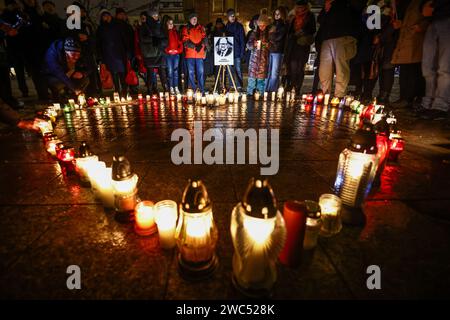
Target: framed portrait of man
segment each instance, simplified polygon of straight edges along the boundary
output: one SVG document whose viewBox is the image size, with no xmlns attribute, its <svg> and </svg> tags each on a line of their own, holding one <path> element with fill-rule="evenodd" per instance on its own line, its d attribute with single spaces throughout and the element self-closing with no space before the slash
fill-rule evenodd
<svg viewBox="0 0 450 320">
<path fill-rule="evenodd" d="M 214 37 L 214 63 L 216 66 L 225 65 L 234 65 L 234 46 L 233 37 Z"/>
</svg>

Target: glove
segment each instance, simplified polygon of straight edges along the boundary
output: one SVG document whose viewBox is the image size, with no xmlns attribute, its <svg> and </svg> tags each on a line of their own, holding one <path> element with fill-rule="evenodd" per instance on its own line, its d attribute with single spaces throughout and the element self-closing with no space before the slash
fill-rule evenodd
<svg viewBox="0 0 450 320">
<path fill-rule="evenodd" d="M 191 49 L 195 49 L 196 45 L 191 41 L 190 40 L 186 42 L 186 47 Z"/>
<path fill-rule="evenodd" d="M 200 44 L 199 44 L 195 46 L 195 50 L 198 52 L 200 52 L 202 50 L 203 46 Z"/>
</svg>

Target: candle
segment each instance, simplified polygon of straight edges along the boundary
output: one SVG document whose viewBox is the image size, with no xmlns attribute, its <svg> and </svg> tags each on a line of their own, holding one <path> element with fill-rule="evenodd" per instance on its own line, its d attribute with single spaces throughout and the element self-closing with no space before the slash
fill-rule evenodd
<svg viewBox="0 0 450 320">
<path fill-rule="evenodd" d="M 247 101 L 247 94 L 244 93 L 242 96 L 241 101 L 242 103 L 246 103 Z"/>
<path fill-rule="evenodd" d="M 284 88 L 280 86 L 278 89 L 277 94 L 278 101 L 279 100 L 281 101 L 283 98 L 284 92 Z"/>
<path fill-rule="evenodd" d="M 86 99 L 84 94 L 80 94 L 78 97 L 78 103 L 82 108 L 86 103 Z"/>
<path fill-rule="evenodd" d="M 150 95 L 146 95 L 146 101 L 149 102 L 151 101 L 151 96 Z"/>
<path fill-rule="evenodd" d="M 71 108 L 75 107 L 75 100 L 73 99 L 69 99 L 68 102 L 70 107 L 73 107 Z"/>
<path fill-rule="evenodd" d="M 91 187 L 95 196 L 101 201 L 104 207 L 109 208 L 114 208 L 114 191 L 112 185 L 112 168 L 107 168 L 104 162 L 99 161 L 95 165 L 92 171 L 89 172 L 89 178 L 91 183 Z"/>
<path fill-rule="evenodd" d="M 237 90 L 234 94 L 234 102 L 237 104 L 239 100 L 239 93 Z"/>
<path fill-rule="evenodd" d="M 143 102 L 143 97 L 142 93 L 139 93 L 138 96 L 138 100 L 141 105 Z"/>
<path fill-rule="evenodd" d="M 207 98 L 206 97 L 202 97 L 201 99 L 201 103 L 204 107 L 207 103 Z"/>
<path fill-rule="evenodd" d="M 155 215 L 153 202 L 149 201 L 141 201 L 136 205 L 135 212 L 135 223 L 134 228 L 137 234 L 143 236 L 148 236 L 154 234 L 157 230 L 155 222 Z"/>
<path fill-rule="evenodd" d="M 133 101 L 133 97 L 132 99 L 131 95 L 127 94 L 127 100 L 126 98 L 127 102 L 132 102 Z"/>
<path fill-rule="evenodd" d="M 182 100 L 182 96 L 179 92 L 176 96 L 178 102 L 180 102 Z"/>
<path fill-rule="evenodd" d="M 276 95 L 275 91 L 274 93 L 273 91 L 271 94 L 271 101 L 275 101 Z"/>
<path fill-rule="evenodd" d="M 305 102 L 307 99 L 307 94 L 302 94 L 302 102 Z"/>
<path fill-rule="evenodd" d="M 342 228 L 340 213 L 342 205 L 340 198 L 333 194 L 322 194 L 319 200 L 319 204 L 321 209 L 322 223 L 323 221 L 320 233 L 321 236 L 331 236 L 339 233 Z"/>
<path fill-rule="evenodd" d="M 260 99 L 260 93 L 257 89 L 254 93 L 254 100 L 257 101 Z"/>
<path fill-rule="evenodd" d="M 114 92 L 113 97 L 115 103 L 120 103 L 120 97 L 118 92 Z"/>
<path fill-rule="evenodd" d="M 229 93 L 228 96 L 228 100 L 230 104 L 233 104 L 234 102 L 234 95 L 233 93 Z"/>
<path fill-rule="evenodd" d="M 291 97 L 290 92 L 287 92 L 286 97 L 286 102 L 289 103 L 290 103 L 290 99 Z"/>
<path fill-rule="evenodd" d="M 112 175 L 112 183 L 114 191 L 115 206 L 116 212 L 124 213 L 134 211 L 136 205 L 137 197 L 137 188 L 138 176 L 132 172 L 131 167 L 129 161 L 125 157 L 120 155 L 120 156 L 113 156 Z"/>
<path fill-rule="evenodd" d="M 353 97 L 351 96 L 347 96 L 345 99 L 345 106 L 349 107 L 352 101 L 353 101 Z"/>
<path fill-rule="evenodd" d="M 164 100 L 164 93 L 163 92 L 159 92 L 159 97 L 160 101 Z"/>
<path fill-rule="evenodd" d="M 283 215 L 285 221 L 287 233 L 285 246 L 279 256 L 280 262 L 291 267 L 295 267 L 299 265 L 301 261 L 301 256 L 303 245 L 307 215 L 305 206 L 303 202 L 295 201 L 287 201 L 284 206 Z"/>
<path fill-rule="evenodd" d="M 53 107 L 54 107 L 56 111 L 60 111 L 61 110 L 61 106 L 60 103 L 53 103 Z"/>
<path fill-rule="evenodd" d="M 265 91 L 263 94 L 263 101 L 267 101 L 268 97 L 268 92 Z"/>
<path fill-rule="evenodd" d="M 48 137 L 48 138 L 45 143 L 45 147 L 48 153 L 49 153 L 53 156 L 56 156 L 56 145 L 61 142 L 56 135 L 52 134 Z"/>
<path fill-rule="evenodd" d="M 220 94 L 217 100 L 218 100 L 219 104 L 220 106 L 221 104 L 221 106 L 226 104 L 226 96 L 224 94 Z"/>
<path fill-rule="evenodd" d="M 323 102 L 324 98 L 324 97 L 323 93 L 319 92 L 321 93 L 318 93 L 316 97 L 317 99 L 317 103 L 321 104 Z"/>
<path fill-rule="evenodd" d="M 160 246 L 164 249 L 170 249 L 174 247 L 176 243 L 175 236 L 177 219 L 178 217 L 177 207 L 177 203 L 171 200 L 166 200 L 157 202 L 154 208 L 155 210 L 155 219 L 157 226 L 159 236 Z"/>
<path fill-rule="evenodd" d="M 328 105 L 329 103 L 330 95 L 328 92 L 326 95 L 325 93 L 324 100 L 324 105 Z"/>
<path fill-rule="evenodd" d="M 207 97 L 207 103 L 209 106 L 213 106 L 215 101 L 215 99 L 214 94 L 208 94 Z"/>
<path fill-rule="evenodd" d="M 307 103 L 309 104 L 313 102 L 314 98 L 315 97 L 311 94 L 308 94 L 306 98 Z"/>
<path fill-rule="evenodd" d="M 77 159 L 76 158 L 76 163 L 77 171 L 80 177 L 81 183 L 90 183 L 89 176 L 89 172 L 96 169 L 96 163 L 99 161 L 98 156 L 94 155 L 85 141 L 83 141 L 79 149 L 79 155 Z"/>
<path fill-rule="evenodd" d="M 333 97 L 331 100 L 331 106 L 336 107 L 338 104 L 339 106 L 340 101 L 338 97 Z"/>
<path fill-rule="evenodd" d="M 308 250 L 314 249 L 317 245 L 317 241 L 319 233 L 321 228 L 322 222 L 320 218 L 321 217 L 320 208 L 319 204 L 316 202 L 307 200 L 303 202 L 305 203 L 307 216 L 306 223 L 305 238 L 304 236 L 303 249 Z"/>
<path fill-rule="evenodd" d="M 126 100 L 123 96 L 120 101 L 121 103 L 125 103 L 126 101 Z"/>
<path fill-rule="evenodd" d="M 106 97 L 106 100 L 105 101 L 107 105 L 110 105 L 111 103 L 111 98 L 110 97 Z"/>
<path fill-rule="evenodd" d="M 192 89 L 188 89 L 186 93 L 187 98 L 188 102 L 192 102 L 194 94 L 194 93 Z"/>
</svg>

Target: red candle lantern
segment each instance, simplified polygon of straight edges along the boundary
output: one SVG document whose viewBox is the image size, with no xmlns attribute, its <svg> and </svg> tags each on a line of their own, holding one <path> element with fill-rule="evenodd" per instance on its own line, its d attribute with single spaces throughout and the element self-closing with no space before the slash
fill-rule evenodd
<svg viewBox="0 0 450 320">
<path fill-rule="evenodd" d="M 371 121 L 375 113 L 375 106 L 374 104 L 370 104 L 365 107 L 362 110 L 360 114 L 360 127 L 361 129 L 364 123 L 371 123 Z"/>
<path fill-rule="evenodd" d="M 62 170 L 64 174 L 70 174 L 75 173 L 75 152 L 73 148 L 68 146 L 63 146 L 59 151 L 57 154 L 58 160 Z"/>
<path fill-rule="evenodd" d="M 138 97 L 139 104 L 143 104 L 143 96 L 141 92 L 140 94 L 139 92 Z"/>
<path fill-rule="evenodd" d="M 314 101 L 314 98 L 313 94 L 308 94 L 306 98 L 307 103 L 310 104 Z"/>
<path fill-rule="evenodd" d="M 158 95 L 157 94 L 153 94 L 151 97 L 152 102 L 157 102 L 158 100 Z"/>
<path fill-rule="evenodd" d="M 317 102 L 318 104 L 322 104 L 324 99 L 324 95 L 322 91 L 320 89 L 317 93 L 316 98 L 317 96 Z"/>
<path fill-rule="evenodd" d="M 306 222 L 307 218 L 306 207 L 303 202 L 295 201 L 287 201 L 284 206 L 283 214 L 286 226 L 287 234 L 285 245 L 279 256 L 280 262 L 291 267 L 295 267 L 299 265 L 301 261 L 301 257 L 306 227 Z"/>
<path fill-rule="evenodd" d="M 401 136 L 401 132 L 397 130 L 393 131 L 391 131 L 390 136 L 390 145 L 389 160 L 392 161 L 397 161 L 398 157 L 402 153 L 404 149 L 405 141 L 403 137 Z"/>
</svg>

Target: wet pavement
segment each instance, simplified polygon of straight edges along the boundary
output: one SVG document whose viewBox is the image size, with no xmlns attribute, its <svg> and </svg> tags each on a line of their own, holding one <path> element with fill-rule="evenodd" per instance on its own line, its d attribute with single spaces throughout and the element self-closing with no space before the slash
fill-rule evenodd
<svg viewBox="0 0 450 320">
<path fill-rule="evenodd" d="M 81 187 L 76 178 L 63 176 L 58 164 L 46 153 L 39 135 L 0 128 L 1 151 L 0 156 L 0 298 L 53 299 L 222 299 L 241 298 L 231 284 L 231 261 L 233 249 L 229 230 L 231 211 L 242 196 L 249 179 L 259 173 L 260 165 L 172 165 L 170 154 L 175 143 L 169 140 L 174 129 L 185 128 L 192 132 L 195 120 L 203 120 L 203 129 L 218 128 L 223 132 L 228 128 L 280 128 L 280 165 L 278 174 L 270 178 L 280 210 L 287 199 L 318 199 L 321 194 L 332 192 L 339 153 L 344 149 L 357 124 L 355 115 L 337 108 L 325 107 L 308 108 L 249 101 L 246 106 L 202 107 L 142 107 L 137 106 L 88 109 L 67 114 L 58 121 L 55 131 L 61 140 L 76 147 L 85 139 L 97 155 L 110 166 L 115 153 L 124 153 L 139 176 L 139 195 L 141 199 L 155 201 L 171 199 L 179 202 L 187 180 L 192 177 L 200 177 L 205 182 L 213 202 L 214 217 L 219 230 L 217 253 L 221 264 L 212 278 L 201 282 L 191 282 L 181 279 L 177 269 L 176 252 L 160 250 L 157 235 L 142 238 L 134 232 L 132 225 L 116 223 L 113 212 L 104 209 L 89 188 Z M 366 220 L 365 226 L 345 225 L 339 234 L 330 238 L 320 238 L 318 247 L 298 269 L 278 266 L 278 278 L 273 297 L 277 299 L 347 299 L 450 298 L 450 123 L 415 120 L 408 111 L 397 112 L 400 127 L 406 140 L 406 148 L 397 163 L 389 163 L 382 176 L 380 187 L 372 192 L 363 209 Z M 82 289 L 70 291 L 66 286 L 68 265 L 80 265 Z M 381 290 L 367 290 L 368 265 L 378 265 L 381 269 Z"/>
</svg>

